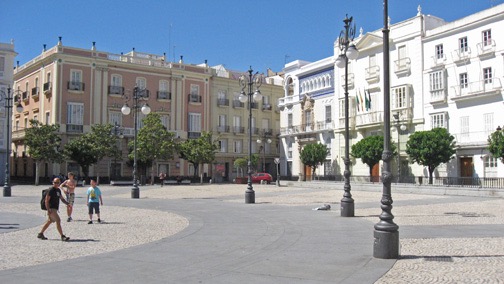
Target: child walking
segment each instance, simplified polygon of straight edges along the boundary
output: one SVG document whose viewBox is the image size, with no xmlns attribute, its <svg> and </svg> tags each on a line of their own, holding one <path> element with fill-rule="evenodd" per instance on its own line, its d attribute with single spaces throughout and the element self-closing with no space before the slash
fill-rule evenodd
<svg viewBox="0 0 504 284">
<path fill-rule="evenodd" d="M 98 218 L 97 220 L 100 224 L 101 223 L 100 214 L 100 205 L 103 205 L 102 196 L 100 189 L 96 186 L 96 181 L 92 179 L 90 182 L 90 186 L 87 191 L 87 203 L 89 210 L 89 216 L 90 220 L 87 224 L 93 224 L 93 209 L 96 214 Z"/>
</svg>

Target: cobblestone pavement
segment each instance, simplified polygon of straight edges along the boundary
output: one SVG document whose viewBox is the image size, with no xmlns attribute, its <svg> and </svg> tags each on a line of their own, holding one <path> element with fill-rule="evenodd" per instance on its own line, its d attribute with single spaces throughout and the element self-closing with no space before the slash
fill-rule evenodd
<svg viewBox="0 0 504 284">
<path fill-rule="evenodd" d="M 400 257 L 390 270 L 375 283 L 504 283 L 504 238 L 502 234 L 504 227 L 504 198 L 460 197 L 403 193 L 395 193 L 393 213 L 400 232 Z M 171 212 L 167 212 L 156 208 L 144 209 L 107 205 L 108 198 L 121 199 L 130 199 L 130 191 L 124 187 L 114 187 L 106 185 L 101 187 L 104 194 L 104 204 L 102 211 L 103 224 L 87 225 L 87 214 L 82 191 L 78 190 L 73 223 L 62 222 L 64 233 L 76 240 L 65 247 L 66 254 L 49 253 L 62 246 L 53 224 L 45 234 L 51 240 L 43 242 L 35 238 L 45 217 L 37 205 L 42 186 L 15 186 L 12 190 L 14 197 L 21 197 L 27 202 L 5 202 L 0 199 L 0 214 L 30 214 L 37 222 L 33 227 L 4 230 L 0 231 L 1 245 L 0 270 L 29 266 L 118 250 L 151 242 L 174 235 L 187 227 L 190 220 Z M 268 203 L 284 206 L 310 206 L 314 208 L 323 204 L 330 204 L 333 210 L 327 213 L 339 218 L 339 201 L 343 195 L 340 191 L 316 188 L 309 190 L 305 188 L 268 185 L 253 185 L 256 192 L 256 203 Z M 141 192 L 141 199 L 162 199 L 219 198 L 224 202 L 243 202 L 243 188 L 229 184 L 211 185 L 170 186 L 143 186 Z M 356 205 L 356 217 L 368 220 L 371 226 L 379 220 L 381 191 L 352 191 Z M 0 221 L 0 228 L 10 226 Z M 66 214 L 59 212 L 63 219 Z M 446 232 L 441 234 L 428 232 Z M 131 227 L 137 228 L 132 233 Z"/>
</svg>

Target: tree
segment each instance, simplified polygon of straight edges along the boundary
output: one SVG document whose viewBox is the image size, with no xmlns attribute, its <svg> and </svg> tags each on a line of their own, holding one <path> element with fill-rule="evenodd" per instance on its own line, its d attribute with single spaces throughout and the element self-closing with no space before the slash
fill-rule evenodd
<svg viewBox="0 0 504 284">
<path fill-rule="evenodd" d="M 454 138 L 445 128 L 435 128 L 428 131 L 417 131 L 410 135 L 406 145 L 406 152 L 409 156 L 412 163 L 417 163 L 428 168 L 429 176 L 429 184 L 432 184 L 432 175 L 436 167 L 443 163 L 448 163 L 456 152 Z"/>
<path fill-rule="evenodd" d="M 38 120 L 30 120 L 30 128 L 27 128 L 25 132 L 25 144 L 28 148 L 28 154 L 35 162 L 36 167 L 35 174 L 35 185 L 39 185 L 39 171 L 42 160 L 43 161 L 58 163 L 63 162 L 63 157 L 59 151 L 61 144 L 61 139 L 58 134 L 60 127 L 58 124 L 50 125 L 41 124 Z"/>
<path fill-rule="evenodd" d="M 248 164 L 248 159 L 244 158 L 239 158 L 234 161 L 234 166 L 239 169 L 239 175 L 241 176 L 243 176 L 244 171 L 245 173 L 244 168 L 245 170 Z M 240 174 L 241 171 L 241 175 Z"/>
<path fill-rule="evenodd" d="M 154 183 L 154 176 L 156 175 L 154 168 L 158 161 L 172 159 L 174 154 L 176 151 L 175 136 L 173 132 L 169 132 L 162 123 L 160 115 L 156 113 L 151 113 L 143 119 L 143 127 L 138 131 L 137 142 L 137 161 L 151 165 L 151 183 Z M 134 141 L 130 141 L 129 145 L 132 150 L 133 148 Z M 134 152 L 130 152 L 129 156 L 132 160 Z"/>
<path fill-rule="evenodd" d="M 372 178 L 372 170 L 375 165 L 382 159 L 382 155 L 384 150 L 384 137 L 380 135 L 374 135 L 363 138 L 355 144 L 351 146 L 351 155 L 356 158 L 360 158 L 364 164 L 368 165 L 369 169 L 369 177 Z M 390 149 L 392 153 L 396 154 L 396 146 L 390 142 Z"/>
<path fill-rule="evenodd" d="M 117 145 L 117 136 L 111 134 L 113 126 L 110 124 L 105 124 L 103 125 L 93 125 L 90 132 L 83 135 L 78 138 L 72 140 L 65 145 L 64 150 L 65 155 L 67 158 L 76 162 L 81 166 L 85 178 L 87 179 L 89 175 L 89 167 L 99 162 L 105 157 L 120 157 L 120 152 L 116 145 Z"/>
<path fill-rule="evenodd" d="M 498 129 L 498 130 L 492 133 L 488 138 L 488 142 L 489 144 L 488 149 L 490 153 L 491 153 L 493 157 L 500 158 L 502 163 L 504 163 L 504 136 L 502 130 Z"/>
<path fill-rule="evenodd" d="M 189 139 L 180 144 L 179 149 L 179 153 L 182 158 L 193 164 L 195 171 L 195 176 L 198 170 L 200 164 L 211 163 L 215 160 L 215 155 L 217 151 L 218 147 L 217 143 L 212 140 L 212 133 L 208 132 L 203 132 L 199 138 L 195 139 Z M 200 176 L 200 182 L 203 183 L 203 174 L 201 171 Z"/>
<path fill-rule="evenodd" d="M 308 144 L 304 146 L 300 154 L 300 159 L 303 164 L 311 167 L 312 171 L 312 175 L 315 175 L 316 167 L 327 159 L 328 150 L 327 145 L 318 143 L 316 144 Z"/>
</svg>

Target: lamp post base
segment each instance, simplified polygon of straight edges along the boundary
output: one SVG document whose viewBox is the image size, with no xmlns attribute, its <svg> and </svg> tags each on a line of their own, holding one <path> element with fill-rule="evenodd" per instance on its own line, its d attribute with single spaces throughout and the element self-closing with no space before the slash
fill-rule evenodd
<svg viewBox="0 0 504 284">
<path fill-rule="evenodd" d="M 136 186 L 134 186 L 131 190 L 131 198 L 134 199 L 138 199 L 139 197 L 140 189 Z"/>
<path fill-rule="evenodd" d="M 349 202 L 341 201 L 341 217 L 354 217 L 354 202 Z"/>
<path fill-rule="evenodd" d="M 276 186 L 279 187 L 280 187 L 280 181 L 278 178 L 276 181 Z"/>
<path fill-rule="evenodd" d="M 247 190 L 245 193 L 245 202 L 246 204 L 250 204 L 255 203 L 255 192 L 252 190 Z"/>
<path fill-rule="evenodd" d="M 381 259 L 397 259 L 399 256 L 399 232 L 397 231 L 390 232 L 384 231 L 378 231 L 374 230 L 374 246 L 373 257 Z"/>
<path fill-rule="evenodd" d="M 11 187 L 9 186 L 4 186 L 3 189 L 3 196 L 6 197 L 11 197 Z"/>
</svg>

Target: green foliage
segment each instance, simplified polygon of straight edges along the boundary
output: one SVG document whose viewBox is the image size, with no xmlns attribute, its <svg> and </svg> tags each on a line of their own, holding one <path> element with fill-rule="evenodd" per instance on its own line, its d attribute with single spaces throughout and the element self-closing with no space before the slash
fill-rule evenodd
<svg viewBox="0 0 504 284">
<path fill-rule="evenodd" d="M 239 169 L 240 169 L 242 173 L 246 172 L 245 170 L 247 167 L 248 163 L 248 159 L 244 158 L 239 158 L 234 161 L 234 166 Z"/>
<path fill-rule="evenodd" d="M 496 158 L 500 158 L 502 163 L 504 163 L 504 136 L 502 130 L 498 130 L 494 132 L 488 137 L 488 142 L 489 144 L 488 149 L 492 156 Z"/>
<path fill-rule="evenodd" d="M 64 152 L 67 158 L 78 163 L 81 167 L 85 177 L 88 177 L 89 171 L 89 167 L 99 162 L 105 157 L 120 157 L 120 152 L 117 146 L 117 136 L 111 134 L 113 126 L 109 123 L 104 125 L 96 125 L 92 126 L 91 130 L 92 131 L 72 140 L 65 145 Z"/>
<path fill-rule="evenodd" d="M 137 143 L 137 160 L 145 163 L 149 163 L 149 161 L 166 160 L 171 159 L 176 151 L 175 137 L 174 133 L 168 131 L 163 125 L 159 114 L 155 113 L 151 113 L 143 119 L 143 127 L 138 130 Z M 128 145 L 131 150 L 129 155 L 130 159 L 133 159 L 133 149 L 134 141 L 132 140 Z"/>
<path fill-rule="evenodd" d="M 360 158 L 364 164 L 368 165 L 369 169 L 370 177 L 373 166 L 377 164 L 382 159 L 382 155 L 384 150 L 384 137 L 380 135 L 374 135 L 363 138 L 355 144 L 351 146 L 351 155 L 356 158 Z M 396 153 L 396 145 L 391 143 L 390 144 L 390 150 L 392 153 Z"/>
<path fill-rule="evenodd" d="M 217 142 L 212 140 L 212 133 L 208 132 L 203 132 L 199 138 L 195 139 L 189 139 L 183 142 L 179 146 L 179 153 L 181 157 L 194 165 L 195 169 L 199 169 L 198 168 L 200 164 L 211 163 L 215 160 L 215 155 L 218 149 Z M 203 176 L 202 173 L 200 173 L 202 179 Z M 194 171 L 196 175 L 197 170 Z"/>
<path fill-rule="evenodd" d="M 429 174 L 429 183 L 432 184 L 432 174 L 436 167 L 443 163 L 448 163 L 456 152 L 454 138 L 445 128 L 435 128 L 428 131 L 417 131 L 410 135 L 406 145 L 406 152 L 409 156 L 412 163 L 417 163 L 428 168 Z"/>
<path fill-rule="evenodd" d="M 38 185 L 39 181 L 39 170 L 40 162 L 43 161 L 59 163 L 63 161 L 63 157 L 60 152 L 61 140 L 58 134 L 60 126 L 56 124 L 54 125 L 45 125 L 36 120 L 30 120 L 30 128 L 27 128 L 25 132 L 25 144 L 28 148 L 28 155 L 34 160 L 36 165 L 35 184 Z"/>
<path fill-rule="evenodd" d="M 319 164 L 323 163 L 327 158 L 328 150 L 327 145 L 318 143 L 319 144 L 308 144 L 304 146 L 300 154 L 300 159 L 303 164 L 312 167 L 312 174 L 315 174 L 315 171 Z"/>
</svg>

